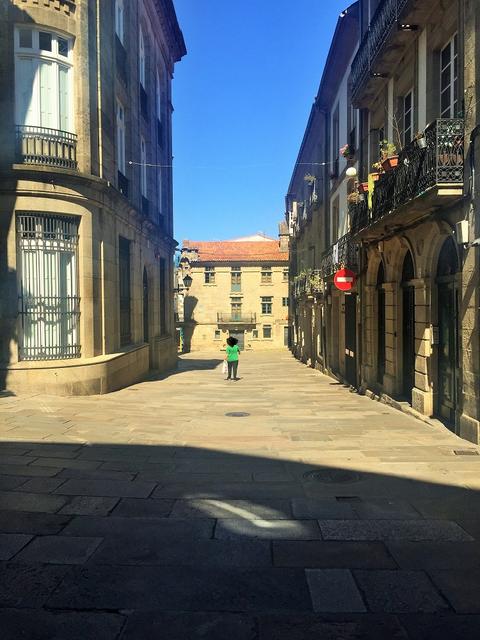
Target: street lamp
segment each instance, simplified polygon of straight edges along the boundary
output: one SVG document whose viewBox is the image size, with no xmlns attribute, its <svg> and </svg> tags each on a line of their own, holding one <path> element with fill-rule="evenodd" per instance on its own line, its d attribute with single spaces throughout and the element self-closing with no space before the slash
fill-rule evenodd
<svg viewBox="0 0 480 640">
<path fill-rule="evenodd" d="M 187 273 L 183 279 L 183 281 L 184 285 L 187 290 L 191 287 L 192 281 L 192 277 Z"/>
</svg>

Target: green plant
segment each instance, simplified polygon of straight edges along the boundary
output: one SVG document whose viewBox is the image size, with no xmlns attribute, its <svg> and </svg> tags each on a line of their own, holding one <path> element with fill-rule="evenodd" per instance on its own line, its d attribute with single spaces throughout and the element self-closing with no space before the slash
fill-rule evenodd
<svg viewBox="0 0 480 640">
<path fill-rule="evenodd" d="M 316 179 L 314 175 L 310 174 L 305 174 L 304 178 L 305 182 L 306 182 L 310 185 L 314 184 L 315 180 Z"/>
<path fill-rule="evenodd" d="M 381 161 L 392 156 L 396 155 L 397 151 L 397 148 L 395 144 L 386 140 L 382 140 L 379 145 L 380 149 L 380 157 Z"/>
</svg>

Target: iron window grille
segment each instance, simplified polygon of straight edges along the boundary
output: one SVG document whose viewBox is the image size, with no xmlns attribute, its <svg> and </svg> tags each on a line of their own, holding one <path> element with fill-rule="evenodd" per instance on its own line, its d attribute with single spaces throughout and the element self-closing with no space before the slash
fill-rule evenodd
<svg viewBox="0 0 480 640">
<path fill-rule="evenodd" d="M 21 320 L 21 329 L 19 337 L 19 359 L 24 360 L 49 360 L 77 358 L 81 355 L 79 336 L 80 299 L 77 294 L 78 290 L 77 258 L 78 250 L 78 221 L 75 217 L 37 214 L 22 214 L 16 216 L 18 268 L 20 278 L 19 313 Z"/>
</svg>

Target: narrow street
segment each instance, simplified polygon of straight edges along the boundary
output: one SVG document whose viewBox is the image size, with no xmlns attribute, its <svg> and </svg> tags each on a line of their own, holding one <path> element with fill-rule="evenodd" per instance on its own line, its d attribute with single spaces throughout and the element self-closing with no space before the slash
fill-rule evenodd
<svg viewBox="0 0 480 640">
<path fill-rule="evenodd" d="M 295 360 L 287 351 L 241 354 L 238 383 L 223 380 L 220 353 L 182 356 L 177 372 L 103 396 L 62 398 L 42 395 L 0 397 L 0 607 L 1 640 L 101 639 L 230 640 L 472 639 L 480 637 L 480 449 L 441 427 L 426 424 L 355 393 Z"/>
</svg>

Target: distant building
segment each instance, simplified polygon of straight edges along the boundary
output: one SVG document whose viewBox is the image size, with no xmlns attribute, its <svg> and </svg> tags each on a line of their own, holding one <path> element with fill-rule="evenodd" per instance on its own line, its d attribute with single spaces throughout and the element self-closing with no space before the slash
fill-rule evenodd
<svg viewBox="0 0 480 640">
<path fill-rule="evenodd" d="M 171 82 L 174 65 L 187 52 L 171 0 L 103 0 L 96 2 L 85 0 L 15 0 L 0 4 L 0 75 L 2 79 L 0 137 L 0 389 L 68 394 L 104 393 L 140 379 L 150 368 L 167 369 L 176 361 L 173 306 L 173 230 L 171 157 Z"/>
<path fill-rule="evenodd" d="M 186 274 L 192 278 L 190 288 L 183 288 L 182 294 L 184 301 L 184 319 L 178 326 L 183 337 L 183 347 L 185 351 L 224 349 L 226 339 L 229 335 L 237 338 L 242 349 L 261 350 L 282 347 L 288 344 L 289 328 L 289 311 L 288 228 L 283 222 L 280 226 L 280 240 L 273 240 L 257 235 L 229 241 L 211 242 L 184 241 L 181 253 L 178 280 L 181 284 Z"/>
</svg>

